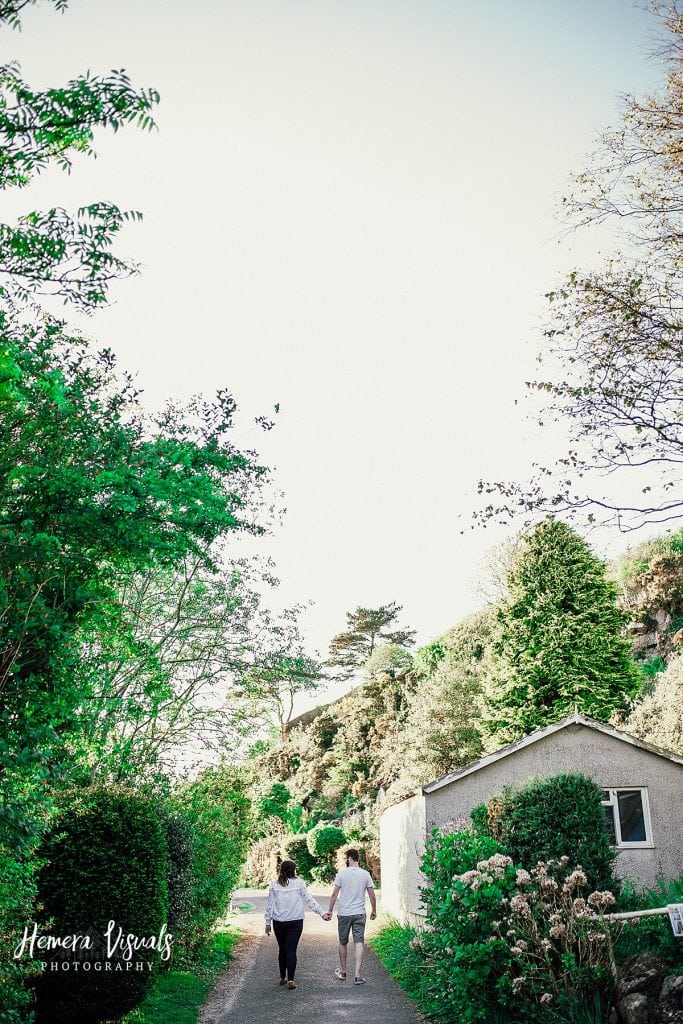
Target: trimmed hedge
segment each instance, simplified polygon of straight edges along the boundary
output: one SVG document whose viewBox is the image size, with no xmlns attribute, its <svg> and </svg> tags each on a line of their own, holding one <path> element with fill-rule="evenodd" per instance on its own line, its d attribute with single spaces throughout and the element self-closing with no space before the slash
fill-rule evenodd
<svg viewBox="0 0 683 1024">
<path fill-rule="evenodd" d="M 340 828 L 326 823 L 321 823 L 307 834 L 308 849 L 311 855 L 320 860 L 328 858 L 347 841 L 344 831 Z"/>
<path fill-rule="evenodd" d="M 41 951 L 40 955 L 46 962 L 52 958 L 61 964 L 59 971 L 45 970 L 36 983 L 38 1021 L 47 1024 L 88 1024 L 121 1016 L 140 1002 L 150 984 L 152 971 L 128 969 L 123 942 L 107 959 L 105 937 L 110 920 L 115 922 L 114 941 L 120 928 L 124 936 L 131 934 L 143 938 L 158 936 L 167 916 L 169 855 L 165 833 L 156 811 L 146 798 L 121 788 L 95 788 L 79 792 L 44 840 L 39 856 L 46 861 L 38 877 L 38 898 L 47 920 L 53 919 L 52 935 L 92 935 L 92 949 L 77 951 Z M 145 949 L 133 955 L 132 961 L 159 963 L 159 951 Z M 86 971 L 80 961 L 90 961 L 91 967 Z M 69 961 L 69 970 L 62 968 L 62 961 Z"/>
</svg>

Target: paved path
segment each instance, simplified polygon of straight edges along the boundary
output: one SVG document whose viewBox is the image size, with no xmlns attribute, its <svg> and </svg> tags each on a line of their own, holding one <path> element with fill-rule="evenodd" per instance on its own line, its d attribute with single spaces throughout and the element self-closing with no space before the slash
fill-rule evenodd
<svg viewBox="0 0 683 1024">
<path fill-rule="evenodd" d="M 354 986 L 353 981 L 353 945 L 349 943 L 350 980 L 341 983 L 334 978 L 334 971 L 338 964 L 336 915 L 328 924 L 311 911 L 306 912 L 303 935 L 298 947 L 297 990 L 291 991 L 276 984 L 279 976 L 276 939 L 263 935 L 265 894 L 254 890 L 240 890 L 235 894 L 233 905 L 239 913 L 238 925 L 245 934 L 236 951 L 236 960 L 231 963 L 206 1005 L 200 1018 L 200 1024 L 278 1024 L 290 1021 L 294 1024 L 336 1024 L 418 1024 L 423 1018 L 412 1002 L 406 997 L 371 950 L 366 946 L 362 972 L 368 983 L 364 986 Z M 320 904 L 326 909 L 329 889 L 313 887 L 313 893 Z M 377 928 L 369 923 L 368 934 Z"/>
</svg>

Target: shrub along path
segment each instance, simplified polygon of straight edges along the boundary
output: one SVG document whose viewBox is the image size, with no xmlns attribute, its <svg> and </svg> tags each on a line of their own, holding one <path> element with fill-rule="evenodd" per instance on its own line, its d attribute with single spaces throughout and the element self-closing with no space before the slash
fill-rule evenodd
<svg viewBox="0 0 683 1024">
<path fill-rule="evenodd" d="M 306 913 L 303 935 L 299 945 L 296 977 L 297 989 L 292 991 L 278 985 L 277 944 L 273 935 L 267 937 L 263 934 L 265 893 L 252 890 L 242 890 L 235 895 L 234 905 L 251 904 L 254 908 L 241 914 L 238 923 L 245 936 L 236 951 L 236 958 L 227 969 L 200 1014 L 199 1024 L 262 1024 L 266 1021 L 278 1022 L 290 1019 L 298 1024 L 320 1024 L 321 1018 L 330 1023 L 357 1021 L 363 1024 L 417 1024 L 424 1019 L 415 1006 L 404 994 L 372 951 L 366 946 L 362 972 L 368 984 L 361 986 L 353 985 L 353 967 L 345 983 L 334 979 L 334 970 L 338 965 L 336 915 L 328 924 L 310 910 Z M 316 899 L 326 909 L 329 889 L 313 889 Z M 349 943 L 349 966 L 352 962 L 352 947 Z"/>
</svg>

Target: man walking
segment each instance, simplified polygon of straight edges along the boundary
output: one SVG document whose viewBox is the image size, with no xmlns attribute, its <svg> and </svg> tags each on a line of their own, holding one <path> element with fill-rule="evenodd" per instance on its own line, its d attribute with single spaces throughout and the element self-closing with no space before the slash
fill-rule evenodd
<svg viewBox="0 0 683 1024">
<path fill-rule="evenodd" d="M 347 962 L 347 948 L 350 934 L 352 935 L 355 949 L 355 969 L 354 984 L 359 985 L 365 984 L 365 979 L 360 975 L 364 950 L 364 936 L 366 920 L 365 896 L 367 891 L 371 907 L 370 919 L 374 920 L 376 916 L 376 900 L 373 881 L 369 873 L 359 866 L 359 851 L 352 848 L 346 851 L 346 867 L 337 874 L 325 919 L 329 920 L 337 900 L 340 967 L 335 972 L 335 977 L 339 980 L 346 980 Z"/>
</svg>

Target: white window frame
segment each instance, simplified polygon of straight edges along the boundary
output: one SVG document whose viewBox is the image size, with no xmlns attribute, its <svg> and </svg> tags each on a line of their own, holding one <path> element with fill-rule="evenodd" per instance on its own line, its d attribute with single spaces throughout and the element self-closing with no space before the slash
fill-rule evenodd
<svg viewBox="0 0 683 1024">
<path fill-rule="evenodd" d="M 611 806 L 613 810 L 613 816 L 616 840 L 615 847 L 621 849 L 654 848 L 653 843 L 648 791 L 646 787 L 629 786 L 621 787 L 601 787 L 603 792 L 609 794 L 609 798 L 605 798 L 601 802 L 602 806 Z M 617 794 L 621 792 L 640 792 L 646 838 L 642 841 L 625 842 L 621 839 L 621 827 Z"/>
</svg>

